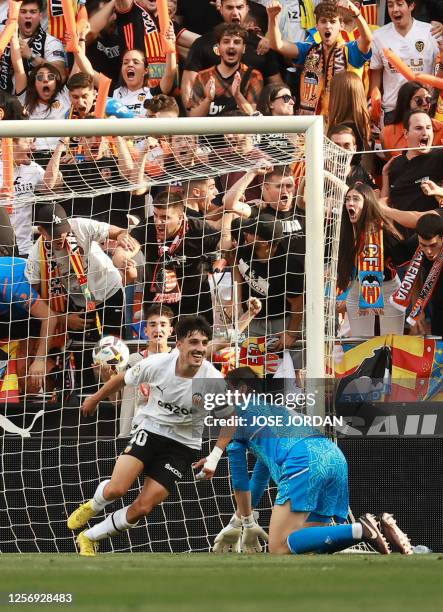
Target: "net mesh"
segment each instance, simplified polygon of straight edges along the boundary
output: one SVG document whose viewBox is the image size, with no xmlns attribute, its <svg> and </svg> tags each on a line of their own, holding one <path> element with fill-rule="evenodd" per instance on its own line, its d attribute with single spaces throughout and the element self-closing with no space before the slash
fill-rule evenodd
<svg viewBox="0 0 443 612">
<path fill-rule="evenodd" d="M 12 178 L 3 163 L 3 199 L 15 230 L 20 255 L 30 255 L 32 283 L 43 285 L 42 251 L 37 249 L 39 210 L 51 200 L 62 204 L 71 222 L 74 249 L 79 248 L 92 297 L 86 298 L 69 252 L 50 251 L 48 260 L 56 262 L 53 288 L 61 284 L 66 309 L 73 314 L 85 311 L 90 300 L 100 309 L 101 328 L 90 318 L 87 330 L 63 332 L 45 367 L 52 372 L 39 388 L 30 388 L 30 370 L 39 335 L 29 316 L 17 320 L 15 307 L 3 308 L 2 319 L 0 410 L 1 454 L 0 548 L 2 552 L 74 552 L 74 535 L 66 528 L 66 517 L 82 502 L 92 496 L 99 481 L 109 478 L 116 458 L 126 447 L 133 407 L 122 419 L 119 400 L 102 404 L 96 417 L 86 420 L 80 417 L 79 404 L 96 388 L 97 376 L 91 367 L 91 350 L 101 333 L 124 337 L 133 354 L 146 346 L 141 303 L 163 296 L 176 315 L 202 313 L 214 324 L 215 335 L 226 340 L 217 360 L 225 371 L 237 363 L 251 365 L 260 376 L 274 377 L 288 355 L 295 383 L 302 387 L 308 341 L 303 320 L 303 303 L 300 307 L 300 333 L 297 345 L 285 353 L 271 350 L 275 334 L 288 328 L 288 314 L 284 296 L 300 287 L 302 293 L 310 262 L 304 262 L 305 242 L 313 238 L 305 234 L 304 188 L 306 163 L 304 134 L 229 135 L 78 139 L 58 143 L 54 151 L 36 150 L 31 138 L 10 141 L 10 151 L 15 162 Z M 224 457 L 212 482 L 196 484 L 190 471 L 169 498 L 134 529 L 101 544 L 102 551 L 207 551 L 234 510 L 227 461 Z M 272 240 L 280 218 L 285 241 L 284 259 L 289 251 L 300 264 L 295 271 L 278 268 L 270 255 L 266 262 L 267 282 L 278 281 L 271 300 L 260 292 L 260 277 L 256 293 L 240 292 L 239 303 L 244 305 L 251 294 L 262 298 L 264 312 L 234 337 L 228 333 L 241 325 L 235 307 L 233 264 L 239 261 L 228 257 L 214 274 L 212 263 L 220 258 L 221 207 L 229 200 L 249 214 L 237 214 L 237 224 L 230 234 L 231 248 L 242 248 L 244 265 L 253 265 L 245 234 L 257 239 L 257 225 L 249 222 L 267 212 L 273 214 Z M 324 139 L 325 330 L 326 370 L 332 376 L 335 329 L 335 286 L 339 228 L 350 155 Z M 165 191 L 187 201 L 187 233 L 179 250 L 159 253 L 152 206 Z M 111 224 L 129 230 L 141 246 L 131 262 L 115 259 L 116 247 L 100 224 L 90 226 L 91 221 Z M 267 527 L 276 489 L 269 487 L 260 503 L 260 524 Z M 125 497 L 109 507 L 112 511 L 134 501 L 141 483 L 136 483 Z M 213 178 L 219 194 L 201 195 Z M 178 280 L 182 288 L 177 300 L 172 299 Z M 203 454 L 213 445 L 211 439 L 204 441 Z M 168 271 L 159 280 L 154 269 Z M 238 185 L 247 172 L 251 182 Z M 127 273 L 133 263 L 134 275 Z"/>
</svg>

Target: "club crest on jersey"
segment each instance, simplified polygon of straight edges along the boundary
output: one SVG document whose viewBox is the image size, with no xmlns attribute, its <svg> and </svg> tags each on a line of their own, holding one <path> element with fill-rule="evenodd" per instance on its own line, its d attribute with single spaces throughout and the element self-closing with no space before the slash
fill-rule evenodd
<svg viewBox="0 0 443 612">
<path fill-rule="evenodd" d="M 143 102 L 145 100 L 146 94 L 142 93 L 140 94 L 138 94 L 137 99 L 141 102 Z"/>
<path fill-rule="evenodd" d="M 52 105 L 52 108 L 56 110 L 60 109 L 61 108 L 61 104 L 59 100 L 55 100 Z"/>
<path fill-rule="evenodd" d="M 421 53 L 424 50 L 425 42 L 420 40 L 415 42 L 415 47 L 417 51 Z"/>
</svg>

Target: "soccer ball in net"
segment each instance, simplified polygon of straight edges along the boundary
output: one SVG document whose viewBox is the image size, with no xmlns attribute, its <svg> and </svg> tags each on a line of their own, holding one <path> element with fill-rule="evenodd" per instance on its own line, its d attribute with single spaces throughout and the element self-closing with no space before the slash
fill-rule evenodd
<svg viewBox="0 0 443 612">
<path fill-rule="evenodd" d="M 106 365 L 115 367 L 119 371 L 123 370 L 128 365 L 130 352 L 128 346 L 119 338 L 112 336 L 105 336 L 95 346 L 93 350 L 93 360 L 95 364 L 103 366 Z"/>
</svg>

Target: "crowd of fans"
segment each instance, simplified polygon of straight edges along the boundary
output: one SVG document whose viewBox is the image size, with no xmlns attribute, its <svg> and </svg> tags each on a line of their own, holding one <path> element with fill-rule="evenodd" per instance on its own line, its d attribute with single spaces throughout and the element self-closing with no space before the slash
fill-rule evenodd
<svg viewBox="0 0 443 612">
<path fill-rule="evenodd" d="M 443 17 L 441 3 L 433 1 L 388 0 L 385 26 L 376 1 L 324 0 L 167 0 L 172 26 L 161 34 L 155 0 L 91 0 L 86 3 L 89 18 L 78 31 L 78 51 L 66 52 L 68 39 L 61 4 L 56 0 L 22 0 L 15 32 L 0 59 L 0 119 L 88 119 L 96 116 L 96 94 L 104 74 L 111 80 L 107 116 L 156 118 L 222 116 L 261 116 L 323 115 L 327 135 L 336 146 L 350 153 L 338 262 L 338 299 L 343 333 L 365 338 L 387 333 L 443 333 L 443 299 L 439 273 L 443 264 L 443 219 L 439 207 L 443 194 L 443 153 L 431 145 L 440 145 L 443 135 L 443 96 L 420 79 L 407 81 L 383 53 L 388 47 L 417 75 L 443 76 Z M 303 185 L 297 164 L 274 164 L 262 150 L 276 147 L 292 154 L 298 143 L 281 134 L 267 134 L 259 141 L 250 135 L 224 133 L 219 158 L 215 158 L 211 138 L 180 136 L 137 139 L 113 138 L 13 138 L 14 198 L 2 188 L 0 281 L 3 289 L 0 305 L 1 337 L 7 340 L 37 338 L 34 348 L 30 342 L 29 390 L 41 389 L 48 369 L 48 355 L 57 356 L 66 339 L 95 342 L 103 333 L 132 338 L 134 283 L 143 286 L 143 305 L 158 322 L 153 331 L 165 345 L 160 325 L 173 326 L 179 314 L 202 314 L 213 324 L 212 270 L 228 265 L 237 284 L 239 313 L 251 336 L 267 337 L 274 353 L 294 348 L 302 335 L 305 237 Z M 200 178 L 201 161 L 214 168 L 229 157 L 233 171 Z M 167 186 L 146 187 L 143 180 L 157 170 L 177 179 Z M 91 357 L 87 350 L 74 350 L 76 370 L 88 374 Z M 35 203 L 35 195 L 49 193 L 73 194 L 59 203 Z M 0 0 L 0 22 L 5 28 L 13 1 Z M 224 318 L 230 328 L 236 314 L 225 303 Z M 94 378 L 85 374 L 78 386 L 94 386 Z M 167 308 L 164 322 L 160 311 L 148 309 L 158 303 Z M 244 158 L 258 163 L 242 172 Z M 381 100 L 381 112 L 377 112 L 377 92 Z"/>
</svg>

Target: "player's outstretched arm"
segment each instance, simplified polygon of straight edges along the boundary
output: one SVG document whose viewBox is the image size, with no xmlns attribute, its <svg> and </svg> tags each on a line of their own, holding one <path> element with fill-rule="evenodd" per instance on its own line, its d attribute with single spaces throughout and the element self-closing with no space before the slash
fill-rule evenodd
<svg viewBox="0 0 443 612">
<path fill-rule="evenodd" d="M 114 376 L 108 381 L 94 394 L 86 399 L 82 404 L 81 409 L 83 416 L 88 416 L 94 414 L 97 408 L 98 403 L 113 394 L 121 390 L 125 385 L 125 373 L 123 372 Z"/>
<path fill-rule="evenodd" d="M 192 466 L 195 470 L 200 468 L 200 471 L 195 475 L 196 480 L 210 480 L 213 476 L 216 470 L 219 461 L 222 456 L 225 449 L 231 440 L 236 430 L 236 426 L 226 426 L 221 428 L 219 435 L 216 441 L 216 444 L 208 456 L 201 459 Z"/>
</svg>

